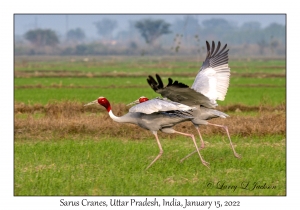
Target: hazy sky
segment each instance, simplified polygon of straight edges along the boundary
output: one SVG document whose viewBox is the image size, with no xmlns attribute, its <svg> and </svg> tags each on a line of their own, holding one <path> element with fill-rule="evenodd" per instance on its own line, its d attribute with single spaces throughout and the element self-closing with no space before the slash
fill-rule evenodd
<svg viewBox="0 0 300 210">
<path fill-rule="evenodd" d="M 172 15 L 166 14 L 130 14 L 132 15 L 124 14 L 112 14 L 108 15 L 88 14 L 87 15 L 81 14 L 72 15 L 72 14 L 47 15 L 43 14 L 15 14 L 14 17 L 15 34 L 19 35 L 23 35 L 27 31 L 31 29 L 35 29 L 37 27 L 42 28 L 46 28 L 54 30 L 60 35 L 64 35 L 67 30 L 73 29 L 78 27 L 82 28 L 85 32 L 86 36 L 93 38 L 98 37 L 95 25 L 93 23 L 100 20 L 104 18 L 108 18 L 116 20 L 118 23 L 118 29 L 115 31 L 126 30 L 128 26 L 128 22 L 131 20 L 135 21 L 143 18 L 150 17 L 154 19 L 163 19 L 167 22 L 172 24 L 176 19 L 183 19 L 186 14 L 176 14 Z M 238 25 L 239 26 L 245 22 L 252 21 L 256 21 L 260 22 L 262 27 L 268 26 L 269 24 L 274 22 L 285 25 L 286 19 L 285 14 L 261 15 L 245 15 L 241 14 L 227 15 L 214 15 L 210 14 L 206 15 L 201 14 L 194 14 L 194 17 L 198 19 L 200 24 L 204 20 L 214 18 L 223 18 Z"/>
</svg>

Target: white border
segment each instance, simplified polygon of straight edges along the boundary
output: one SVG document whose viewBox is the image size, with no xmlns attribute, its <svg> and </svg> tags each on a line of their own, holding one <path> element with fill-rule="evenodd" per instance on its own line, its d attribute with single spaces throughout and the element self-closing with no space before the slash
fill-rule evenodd
<svg viewBox="0 0 300 210">
<path fill-rule="evenodd" d="M 13 194 L 13 46 L 13 14 L 16 13 L 240 13 L 287 13 L 287 63 L 287 118 L 288 122 L 287 135 L 287 196 L 277 197 L 270 197 L 266 196 L 260 197 L 232 197 L 216 197 L 212 196 L 204 197 L 194 197 L 200 200 L 240 200 L 242 205 L 239 209 L 251 209 L 255 208 L 264 209 L 279 209 L 298 206 L 298 198 L 295 193 L 299 190 L 299 183 L 297 179 L 299 172 L 298 154 L 299 146 L 299 132 L 295 132 L 299 127 L 296 120 L 298 116 L 299 103 L 297 99 L 299 95 L 297 84 L 299 83 L 298 51 L 299 41 L 299 13 L 297 4 L 292 2 L 268 1 L 211 1 L 159 1 L 155 0 L 151 1 L 87 1 L 36 1 L 28 0 L 26 1 L 15 1 L 7 2 L 1 6 L 1 51 L 1 92 L 1 127 L 0 125 L 1 137 L 0 155 L 1 165 L 0 193 L 1 198 L 0 207 L 4 209 L 14 209 L 19 206 L 22 209 L 39 209 L 44 208 L 55 209 L 59 207 L 60 199 L 77 200 L 81 200 L 85 198 L 96 199 L 110 199 L 110 197 L 14 197 Z M 124 207 L 121 209 L 140 209 L 140 207 Z M 77 209 L 85 209 L 88 207 L 77 207 Z M 127 197 L 119 197 L 123 200 Z M 137 197 L 142 200 L 145 197 Z M 166 197 L 158 197 L 158 199 L 162 199 Z M 183 199 L 186 197 L 179 197 L 178 198 Z"/>
</svg>

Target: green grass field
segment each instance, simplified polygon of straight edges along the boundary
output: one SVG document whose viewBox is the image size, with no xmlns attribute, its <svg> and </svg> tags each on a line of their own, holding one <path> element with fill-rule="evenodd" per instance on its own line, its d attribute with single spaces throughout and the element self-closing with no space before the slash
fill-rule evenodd
<svg viewBox="0 0 300 210">
<path fill-rule="evenodd" d="M 233 141 L 237 145 L 236 150 L 243 155 L 243 159 L 236 159 L 233 155 L 228 143 L 224 143 L 221 136 L 208 137 L 207 148 L 201 152 L 206 161 L 210 162 L 210 170 L 202 165 L 197 154 L 180 163 L 180 159 L 184 157 L 194 149 L 191 139 L 179 137 L 174 140 L 161 140 L 165 154 L 146 172 L 145 167 L 157 156 L 158 149 L 154 139 L 147 139 L 140 141 L 127 141 L 116 139 L 104 139 L 100 141 L 86 140 L 78 141 L 63 139 L 59 141 L 42 141 L 31 143 L 15 142 L 15 195 L 22 195 L 285 195 L 285 141 L 284 136 L 272 136 L 262 139 L 257 137 L 249 138 L 233 137 Z M 262 185 L 266 183 L 276 189 L 252 189 L 255 181 Z M 228 189 L 222 189 L 221 182 L 226 185 L 237 186 L 236 190 Z M 243 182 L 250 182 L 249 187 L 245 189 L 241 188 Z M 210 182 L 214 186 L 207 186 Z"/>
<path fill-rule="evenodd" d="M 51 78 L 15 78 L 14 83 L 16 87 L 20 86 L 33 85 L 41 85 L 46 87 L 50 87 L 54 85 L 61 85 L 62 87 L 83 86 L 99 86 L 99 88 L 109 86 L 121 87 L 125 85 L 143 85 L 148 88 L 148 85 L 144 76 L 142 77 L 118 77 L 112 78 L 108 77 L 94 78 Z M 286 81 L 284 77 L 280 78 L 257 78 L 237 77 L 233 77 L 230 81 L 230 86 L 245 85 L 255 85 L 284 86 L 286 85 Z M 190 85 L 192 85 L 194 81 L 194 77 L 184 77 L 172 76 L 172 80 L 179 80 L 183 83 Z M 162 78 L 166 84 L 168 77 L 162 77 Z"/>
<path fill-rule="evenodd" d="M 18 101 L 32 104 L 36 103 L 45 104 L 49 102 L 56 101 L 70 100 L 84 102 L 89 102 L 96 99 L 100 96 L 104 96 L 109 99 L 113 103 L 129 103 L 137 99 L 141 96 L 145 96 L 151 98 L 160 96 L 151 89 L 147 87 L 144 88 L 107 88 L 103 89 L 99 88 L 90 88 L 86 89 L 80 88 L 47 88 L 41 89 L 37 88 L 33 89 L 21 89 L 15 90 L 15 101 Z M 265 103 L 273 105 L 277 105 L 281 103 L 285 102 L 285 93 L 286 95 L 285 87 L 276 87 L 268 88 L 261 87 L 255 88 L 251 88 L 251 92 L 248 87 L 233 87 L 228 91 L 228 95 L 226 95 L 226 100 L 218 103 L 220 106 L 229 104 L 233 104 L 236 100 L 239 103 L 247 105 L 258 105 L 261 103 Z M 119 91 L 122 90 L 122 93 Z"/>
<path fill-rule="evenodd" d="M 95 99 L 100 96 L 105 96 L 113 102 L 116 103 L 128 103 L 143 95 L 151 98 L 159 96 L 149 86 L 144 77 L 132 78 L 134 77 L 122 78 L 113 78 L 107 77 L 109 78 L 15 78 L 15 100 L 24 102 L 25 103 L 38 103 L 45 104 L 52 100 L 75 100 L 85 102 Z M 221 105 L 231 104 L 239 102 L 248 105 L 256 105 L 263 101 L 273 105 L 285 102 L 285 78 L 263 78 L 259 79 L 255 78 L 241 78 L 232 78 L 231 81 L 230 88 L 226 96 L 226 100 L 219 103 Z M 189 85 L 193 85 L 193 78 L 181 78 L 177 76 L 173 78 Z M 34 88 L 24 88 L 27 86 L 32 85 Z M 167 77 L 163 77 L 163 78 L 167 85 Z M 44 87 L 42 88 L 34 85 L 41 85 Z M 248 91 L 250 86 L 252 91 Z"/>
<path fill-rule="evenodd" d="M 155 73 L 160 72 L 185 73 L 189 72 L 194 73 L 198 70 L 202 64 L 202 60 L 195 59 L 195 56 L 189 57 L 124 57 L 120 56 L 112 57 L 107 56 L 95 57 L 90 56 L 90 58 L 72 56 L 74 57 L 44 57 L 40 58 L 36 57 L 19 57 L 15 62 L 15 68 L 19 71 L 69 71 L 92 72 L 109 72 L 107 73 L 116 72 L 114 73 L 121 72 L 131 73 L 135 72 L 144 73 Z M 285 73 L 285 60 L 259 60 L 230 60 L 229 63 L 232 69 L 232 72 L 255 73 L 265 72 L 270 73 Z"/>
<path fill-rule="evenodd" d="M 35 122 L 43 123 L 49 116 L 42 111 L 24 112 L 15 112 L 15 125 L 25 119 L 31 123 L 15 131 L 14 154 L 14 195 L 21 195 L 286 195 L 286 134 L 278 134 L 276 125 L 266 132 L 251 134 L 235 134 L 231 136 L 237 152 L 243 157 L 239 160 L 233 156 L 226 134 L 222 132 L 202 135 L 207 147 L 200 151 L 204 159 L 210 163 L 210 169 L 202 165 L 197 154 L 180 163 L 180 159 L 194 150 L 192 139 L 172 134 L 160 137 L 164 152 L 161 158 L 149 169 L 145 170 L 149 163 L 155 158 L 159 151 L 157 144 L 153 135 L 142 136 L 146 131 L 140 128 L 132 132 L 129 127 L 112 122 L 102 109 L 96 116 L 107 116 L 98 122 L 102 126 L 110 123 L 105 134 L 100 132 L 90 133 L 76 130 L 78 126 L 86 126 L 75 121 L 66 135 L 60 134 L 60 130 L 41 128 Z M 16 57 L 15 62 L 14 99 L 16 104 L 22 103 L 32 106 L 40 105 L 46 107 L 49 103 L 53 104 L 68 101 L 84 104 L 105 95 L 112 103 L 112 108 L 132 101 L 143 95 L 151 98 L 159 96 L 148 86 L 145 75 L 133 76 L 129 74 L 136 73 L 154 74 L 169 72 L 172 78 L 191 86 L 194 78 L 190 75 L 179 75 L 184 72 L 196 74 L 200 66 L 197 60 L 165 58 L 145 58 L 93 57 L 85 62 L 83 57 L 68 58 Z M 242 104 L 246 106 L 271 107 L 284 106 L 286 101 L 285 60 L 236 60 L 229 63 L 232 73 L 229 89 L 225 101 L 219 101 L 219 106 Z M 228 113 L 233 117 L 222 120 L 225 125 L 234 121 L 242 126 L 247 116 L 259 116 L 258 120 L 245 124 L 247 130 L 257 130 L 263 123 L 263 116 L 278 116 L 281 124 L 285 122 L 285 114 L 280 110 L 264 112 L 253 111 L 248 111 Z M 84 72 L 100 73 L 107 72 L 125 72 L 128 76 L 105 77 L 101 76 L 82 77 L 64 76 L 42 76 L 31 74 L 36 71 L 40 73 L 49 71 Z M 83 119 L 87 119 L 95 113 L 83 110 L 76 113 Z M 72 117 L 64 119 L 59 113 L 52 119 L 58 121 L 69 120 L 73 123 Z M 112 132 L 113 126 L 118 127 L 113 136 L 107 134 Z M 197 132 L 193 129 L 193 133 L 199 143 Z M 34 135 L 35 129 L 44 134 Z M 34 134 L 25 136 L 23 130 Z M 166 84 L 168 76 L 163 76 L 163 80 Z M 230 132 L 234 133 L 234 127 L 229 127 Z M 208 129 L 204 126 L 200 128 L 205 132 Z M 135 135 L 143 138 L 129 138 Z"/>
</svg>

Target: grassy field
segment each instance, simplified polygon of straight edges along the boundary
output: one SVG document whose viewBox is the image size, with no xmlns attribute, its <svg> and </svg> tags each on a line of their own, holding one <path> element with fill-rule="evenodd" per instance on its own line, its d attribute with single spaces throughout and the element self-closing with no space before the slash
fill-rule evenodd
<svg viewBox="0 0 300 210">
<path fill-rule="evenodd" d="M 193 56 L 185 57 L 124 57 L 120 56 L 112 57 L 105 56 L 99 57 L 75 57 L 77 56 L 69 57 L 46 57 L 18 57 L 15 61 L 15 68 L 19 71 L 41 71 L 45 72 L 50 71 L 55 71 L 58 73 L 62 71 L 102 73 L 118 73 L 122 72 L 129 73 L 155 73 L 160 72 L 183 73 L 195 73 L 200 67 L 204 57 L 199 60 Z M 232 69 L 232 73 L 278 73 L 285 74 L 285 60 L 259 60 L 230 60 L 230 65 Z"/>
<path fill-rule="evenodd" d="M 65 139 L 58 141 L 19 142 L 15 143 L 15 195 L 285 195 L 285 137 L 280 135 L 276 136 L 246 138 L 235 137 L 231 140 L 237 143 L 237 151 L 244 156 L 241 160 L 234 158 L 230 147 L 222 142 L 222 136 L 210 137 L 206 148 L 201 153 L 210 164 L 210 170 L 200 164 L 199 157 L 195 155 L 180 163 L 180 159 L 194 150 L 191 139 L 179 137 L 173 140 L 162 140 L 164 154 L 153 167 L 145 171 L 145 167 L 154 159 L 158 152 L 157 146 L 154 139 L 146 139 L 142 141 L 126 141 L 115 138 L 105 139 L 97 141 L 87 139 L 80 141 Z M 276 189 L 253 189 L 255 181 L 263 186 L 265 182 Z M 238 186 L 235 190 L 222 187 L 223 182 L 228 186 Z M 242 183 L 250 182 L 249 187 L 245 189 L 242 188 Z"/>
<path fill-rule="evenodd" d="M 145 87 L 111 88 L 30 88 L 24 89 L 26 88 L 15 89 L 15 101 L 33 104 L 38 103 L 42 104 L 46 104 L 52 101 L 58 101 L 71 100 L 75 101 L 88 102 L 96 99 L 100 96 L 104 96 L 109 99 L 113 103 L 129 103 L 143 95 L 149 98 L 159 97 L 153 90 L 146 86 Z M 226 100 L 219 102 L 219 106 L 225 105 L 234 104 L 235 101 L 247 105 L 258 105 L 261 103 L 265 103 L 273 105 L 277 105 L 285 101 L 285 87 L 284 86 L 280 87 L 253 87 L 250 92 L 248 87 L 232 87 L 228 92 Z"/>
<path fill-rule="evenodd" d="M 180 159 L 194 150 L 192 140 L 187 137 L 158 133 L 165 153 L 150 169 L 144 170 L 159 152 L 154 136 L 150 132 L 133 125 L 115 123 L 109 118 L 104 108 L 100 106 L 83 107 L 84 104 L 93 100 L 100 96 L 104 96 L 111 100 L 114 113 L 119 116 L 129 111 L 125 105 L 143 95 L 151 98 L 159 96 L 146 84 L 146 75 L 158 73 L 162 75 L 165 84 L 169 76 L 191 86 L 200 65 L 198 61 L 187 58 L 169 58 L 83 57 L 68 58 L 64 57 L 15 57 L 15 87 L 14 92 L 15 106 L 14 195 L 286 195 L 286 111 L 285 107 L 286 95 L 285 60 L 234 60 L 229 63 L 232 73 L 229 89 L 225 101 L 219 102 L 218 109 L 231 115 L 226 119 L 212 119 L 212 123 L 227 125 L 237 152 L 243 156 L 237 160 L 233 155 L 224 130 L 205 125 L 201 129 L 206 146 L 201 152 L 205 160 L 210 162 L 210 170 L 202 165 L 197 154 L 180 163 Z M 175 126 L 178 131 L 193 133 L 199 143 L 199 138 L 196 131 L 189 122 Z"/>
</svg>

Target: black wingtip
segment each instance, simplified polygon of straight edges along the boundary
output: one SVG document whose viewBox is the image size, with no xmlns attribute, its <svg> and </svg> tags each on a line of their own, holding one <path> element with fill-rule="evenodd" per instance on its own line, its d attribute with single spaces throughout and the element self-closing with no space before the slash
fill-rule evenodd
<svg viewBox="0 0 300 210">
<path fill-rule="evenodd" d="M 206 59 L 207 59 L 211 56 L 210 45 L 208 41 L 206 41 L 207 50 Z"/>
<path fill-rule="evenodd" d="M 173 82 L 174 81 L 170 78 L 168 78 L 168 85 L 165 87 L 164 86 L 161 78 L 157 73 L 156 75 L 157 83 L 156 80 L 150 75 L 148 76 L 147 81 L 150 87 L 156 92 L 163 89 L 167 87 L 174 86 L 178 88 L 188 88 L 189 86 L 185 84 L 181 83 L 177 81 Z"/>
<path fill-rule="evenodd" d="M 147 81 L 149 85 L 154 91 L 158 90 L 158 85 L 154 78 L 150 75 L 149 75 L 147 79 Z"/>
<path fill-rule="evenodd" d="M 157 73 L 156 76 L 158 84 L 158 88 L 163 88 L 164 86 L 161 78 Z"/>
<path fill-rule="evenodd" d="M 169 83 L 168 83 L 167 87 L 171 86 L 175 86 L 181 88 L 185 88 L 189 87 L 189 86 L 183 83 L 177 81 L 177 80 L 173 82 L 174 81 L 170 78 L 168 78 Z"/>
<path fill-rule="evenodd" d="M 149 74 L 148 78 L 150 82 L 156 85 L 157 85 L 157 83 L 154 78 L 150 75 Z"/>
<path fill-rule="evenodd" d="M 208 41 L 206 41 L 207 51 L 207 52 L 210 51 L 210 45 Z"/>
<path fill-rule="evenodd" d="M 216 56 L 219 55 L 221 55 L 225 49 L 226 49 L 227 45 L 228 44 L 225 44 L 221 51 L 216 54 Z M 228 48 L 227 51 L 226 51 L 223 53 L 227 53 L 229 50 Z"/>
<path fill-rule="evenodd" d="M 214 53 L 211 54 L 211 57 L 214 57 L 218 52 L 221 46 L 220 40 L 219 42 L 218 40 L 218 44 L 216 49 Z"/>
<path fill-rule="evenodd" d="M 168 78 L 168 85 L 166 86 L 171 86 L 173 82 L 174 81 L 170 78 Z"/>
<path fill-rule="evenodd" d="M 221 46 L 221 42 L 219 40 L 216 48 L 215 50 L 215 43 L 216 42 L 212 41 L 212 46 L 209 45 L 211 44 L 207 41 L 206 40 L 207 52 L 206 59 L 208 59 L 215 56 L 221 55 L 223 52 L 226 53 L 230 49 L 226 49 L 228 50 L 225 49 L 227 48 L 227 44 L 225 44 L 223 48 L 221 49 L 223 50 L 220 50 Z M 225 50 L 227 50 L 225 52 L 223 51 Z"/>
<path fill-rule="evenodd" d="M 214 52 L 215 47 L 215 43 L 216 42 L 212 41 L 212 46 L 210 54 L 212 55 Z"/>
</svg>

